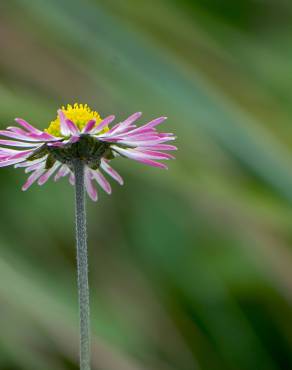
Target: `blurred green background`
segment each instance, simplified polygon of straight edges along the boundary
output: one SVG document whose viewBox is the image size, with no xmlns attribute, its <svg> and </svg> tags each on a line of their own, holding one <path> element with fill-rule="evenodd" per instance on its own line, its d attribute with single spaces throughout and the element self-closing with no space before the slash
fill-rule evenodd
<svg viewBox="0 0 292 370">
<path fill-rule="evenodd" d="M 162 129 L 176 133 L 179 150 L 168 172 L 150 168 L 129 160 L 117 160 L 112 164 L 125 178 L 125 187 L 113 184 L 113 194 L 109 197 L 101 191 L 98 204 L 88 202 L 88 215 L 93 344 L 93 370 L 292 370 L 292 125 L 292 4 L 290 0 L 77 0 L 3 0 L 0 4 L 0 119 L 3 129 L 19 116 L 44 129 L 55 118 L 57 107 L 67 103 L 88 103 L 103 116 L 115 113 L 119 120 L 136 111 L 145 112 L 141 123 L 162 114 L 170 117 Z M 21 169 L 5 168 L 0 171 L 1 196 L 0 247 L 0 370 L 78 370 L 78 317 L 76 288 L 73 191 L 66 179 L 55 185 L 52 180 L 43 187 L 34 186 L 26 193 L 20 192 L 26 176 Z"/>
</svg>

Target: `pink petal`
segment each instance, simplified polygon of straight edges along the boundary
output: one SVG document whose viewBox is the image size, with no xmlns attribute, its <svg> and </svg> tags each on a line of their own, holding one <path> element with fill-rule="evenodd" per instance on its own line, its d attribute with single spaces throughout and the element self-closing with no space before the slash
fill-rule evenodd
<svg viewBox="0 0 292 370">
<path fill-rule="evenodd" d="M 120 141 L 123 145 L 127 145 L 131 147 L 135 147 L 142 146 L 140 147 L 150 146 L 166 142 L 171 140 L 175 140 L 175 136 L 174 138 L 166 137 L 168 138 L 159 138 L 159 139 L 135 141 L 127 140 Z M 102 141 L 104 141 L 103 137 L 101 140 Z"/>
<path fill-rule="evenodd" d="M 120 139 L 119 138 L 109 137 L 105 135 L 100 135 L 96 136 L 97 139 L 101 141 L 108 142 L 118 142 Z"/>
<path fill-rule="evenodd" d="M 122 129 L 117 133 L 116 132 L 117 129 L 120 128 L 121 123 L 119 123 L 114 126 L 106 133 L 103 135 L 108 136 L 123 135 L 132 130 L 137 126 L 135 125 L 130 125 Z"/>
<path fill-rule="evenodd" d="M 26 182 L 22 187 L 22 190 L 25 191 L 42 175 L 45 170 L 43 166 L 42 168 L 41 168 L 37 170 L 29 176 Z"/>
<path fill-rule="evenodd" d="M 160 137 L 155 133 L 142 133 L 144 134 L 127 135 L 116 137 L 118 139 L 115 141 L 120 142 L 129 142 L 148 141 L 154 141 L 160 139 Z M 104 138 L 100 139 L 103 140 L 103 139 Z M 110 141 L 112 140 L 107 140 Z"/>
<path fill-rule="evenodd" d="M 133 129 L 133 130 L 129 131 L 131 132 L 124 133 L 120 136 L 128 136 L 144 134 L 149 133 L 157 134 L 157 131 L 155 129 L 151 128 L 145 128 L 144 126 Z"/>
<path fill-rule="evenodd" d="M 93 177 L 98 183 L 101 187 L 106 193 L 111 194 L 111 187 L 109 183 L 99 170 L 92 170 L 91 173 Z"/>
<path fill-rule="evenodd" d="M 85 127 L 83 128 L 82 133 L 86 133 L 90 132 L 95 125 L 96 123 L 96 119 L 91 119 L 93 120 L 88 121 Z"/>
<path fill-rule="evenodd" d="M 157 151 L 151 150 L 147 150 L 143 149 L 139 150 L 140 149 L 136 148 L 135 151 L 140 152 L 144 156 L 150 159 L 159 159 L 163 160 L 164 159 L 166 160 L 171 159 L 175 159 L 175 157 L 174 156 L 170 154 Z"/>
<path fill-rule="evenodd" d="M 51 176 L 58 168 L 61 165 L 60 162 L 55 162 L 55 163 L 52 168 L 51 168 L 48 170 L 39 178 L 38 183 L 40 186 L 47 182 L 48 180 Z"/>
<path fill-rule="evenodd" d="M 115 133 L 115 134 L 123 132 L 126 129 L 135 121 L 141 117 L 142 113 L 143 112 L 136 112 L 127 118 L 127 119 L 120 123 L 111 130 L 110 129 L 110 133 Z"/>
<path fill-rule="evenodd" d="M 75 134 L 79 131 L 75 124 L 71 121 L 67 119 L 64 113 L 60 108 L 58 111 L 59 118 L 60 120 L 60 124 L 61 134 L 64 136 L 70 136 L 71 134 Z"/>
<path fill-rule="evenodd" d="M 163 121 L 167 119 L 167 117 L 160 117 L 151 121 L 144 125 L 133 130 L 128 133 L 130 135 L 136 133 L 136 134 L 146 132 L 144 133 L 151 131 L 153 132 L 154 130 L 153 128 L 158 125 L 162 123 Z M 121 133 L 122 130 L 123 132 L 124 127 L 127 127 L 127 125 L 124 126 L 125 122 L 132 117 L 133 117 L 137 114 L 133 114 L 135 115 L 130 116 L 127 120 L 119 124 L 119 126 L 109 131 L 111 132 L 108 133 L 116 134 Z M 142 115 L 140 112 L 140 116 L 139 114 L 138 118 Z"/>
<path fill-rule="evenodd" d="M 64 140 L 62 139 L 59 141 L 47 143 L 47 146 L 54 147 L 64 147 L 68 144 L 72 144 L 80 140 L 80 134 L 76 135 L 75 134 L 71 136 L 68 139 Z"/>
<path fill-rule="evenodd" d="M 20 151 L 18 150 L 7 148 L 0 148 L 0 154 L 3 155 L 11 155 L 16 154 Z"/>
<path fill-rule="evenodd" d="M 31 143 L 18 141 L 6 140 L 0 140 L 0 145 L 12 146 L 19 147 L 39 147 L 40 145 L 40 143 Z"/>
<path fill-rule="evenodd" d="M 52 142 L 47 144 L 48 146 L 53 147 L 61 147 L 65 146 L 68 142 L 69 141 L 55 141 L 57 142 Z"/>
<path fill-rule="evenodd" d="M 58 137 L 53 136 L 45 132 L 43 132 L 39 134 L 30 133 L 32 134 L 27 134 L 27 137 L 40 141 L 49 141 L 60 140 L 60 138 Z"/>
<path fill-rule="evenodd" d="M 3 136 L 11 138 L 20 140 L 36 142 L 37 141 L 44 141 L 44 139 L 34 134 L 21 134 L 5 130 L 0 130 L 0 135 Z"/>
<path fill-rule="evenodd" d="M 144 149 L 148 149 L 148 148 L 152 150 L 152 149 L 155 150 L 160 150 L 173 151 L 177 150 L 177 147 L 172 145 L 163 144 L 159 144 L 155 145 L 156 144 L 152 145 L 149 145 L 149 147 L 143 147 Z M 139 149 L 139 147 L 136 148 Z"/>
<path fill-rule="evenodd" d="M 6 154 L 7 155 L 3 154 L 1 155 L 0 156 L 0 161 L 6 160 L 11 158 L 11 154 L 8 155 Z"/>
<path fill-rule="evenodd" d="M 91 177 L 91 173 L 89 169 L 87 167 L 85 170 L 85 184 L 86 190 L 89 196 L 93 201 L 97 201 L 98 197 L 97 192 L 95 188 L 92 183 Z"/>
<path fill-rule="evenodd" d="M 142 159 L 174 159 L 171 155 L 154 151 L 139 151 L 135 149 L 125 149 L 115 146 L 111 147 L 119 153 L 130 158 L 135 160 Z"/>
<path fill-rule="evenodd" d="M 137 112 L 131 115 L 125 120 L 122 122 L 121 122 L 120 126 L 124 127 L 124 128 L 128 126 L 138 119 L 142 116 L 142 112 Z"/>
<path fill-rule="evenodd" d="M 17 158 L 19 159 L 15 159 L 0 161 L 0 167 L 4 167 L 16 164 L 23 161 L 25 159 L 21 158 Z"/>
<path fill-rule="evenodd" d="M 39 159 L 37 159 L 33 161 L 27 161 L 20 163 L 19 163 L 14 166 L 15 168 L 24 167 L 28 167 L 35 164 L 42 162 L 45 162 L 47 158 L 47 155 Z"/>
<path fill-rule="evenodd" d="M 159 117 L 155 119 L 142 126 L 142 127 L 146 128 L 147 127 L 154 127 L 160 124 L 168 118 L 166 117 Z"/>
<path fill-rule="evenodd" d="M 27 150 L 23 151 L 18 151 L 18 153 L 15 153 L 10 157 L 11 159 L 24 158 L 28 156 L 34 152 L 34 150 Z"/>
<path fill-rule="evenodd" d="M 26 121 L 20 118 L 15 118 L 15 121 L 20 125 L 25 128 L 29 131 L 33 133 L 40 134 L 38 133 L 42 133 L 43 132 L 39 130 L 31 125 Z"/>
<path fill-rule="evenodd" d="M 101 168 L 109 175 L 114 179 L 121 185 L 125 184 L 122 178 L 118 173 L 118 172 L 113 169 L 107 162 L 105 159 L 101 159 Z"/>
<path fill-rule="evenodd" d="M 27 134 L 27 132 L 22 129 L 17 127 L 10 126 L 6 128 L 8 129 L 6 130 L 9 130 L 16 133 L 23 134 Z"/>
<path fill-rule="evenodd" d="M 59 180 L 62 177 L 64 177 L 69 174 L 70 170 L 70 168 L 66 165 L 63 164 L 56 174 L 54 178 L 55 181 Z"/>
<path fill-rule="evenodd" d="M 71 144 L 75 143 L 80 140 L 80 135 L 73 135 L 73 137 L 72 135 L 68 141 L 67 140 L 62 143 L 64 144 Z"/>
<path fill-rule="evenodd" d="M 24 152 L 19 152 L 16 154 L 11 155 L 13 156 L 4 156 L 0 161 L 0 167 L 4 167 L 22 162 L 34 151 L 22 151 Z"/>
<path fill-rule="evenodd" d="M 27 166 L 25 169 L 25 173 L 29 173 L 36 170 L 40 168 L 44 168 L 45 166 L 45 161 L 42 162 L 33 164 L 31 166 Z"/>
<path fill-rule="evenodd" d="M 144 147 L 145 143 L 151 143 L 155 142 L 160 139 L 154 136 L 149 137 L 145 136 L 147 137 L 132 138 L 128 138 L 120 140 L 119 140 L 116 142 L 127 146 L 134 147 L 139 146 L 139 143 L 142 143 L 142 147 L 143 145 Z"/>
<path fill-rule="evenodd" d="M 176 135 L 175 137 L 173 133 L 158 133 L 157 131 L 157 136 L 160 138 L 170 138 L 174 140 L 175 138 L 176 140 Z"/>
<path fill-rule="evenodd" d="M 168 169 L 168 168 L 165 164 L 158 162 L 148 159 L 137 159 L 135 160 L 144 164 L 146 164 L 153 167 L 156 167 L 164 169 Z"/>
<path fill-rule="evenodd" d="M 107 117 L 100 122 L 97 127 L 96 127 L 90 132 L 93 134 L 95 134 L 99 132 L 111 123 L 115 118 L 115 116 L 113 115 L 111 115 Z"/>
<path fill-rule="evenodd" d="M 120 154 L 125 156 L 129 158 L 137 161 L 143 163 L 156 167 L 165 168 L 167 168 L 168 167 L 164 164 L 153 161 L 152 158 L 157 159 L 156 157 L 147 155 L 144 154 L 131 149 L 123 149 L 119 147 L 115 146 L 112 146 L 112 148 Z"/>
<path fill-rule="evenodd" d="M 68 119 L 66 119 L 66 122 L 72 135 L 76 135 L 80 133 L 79 129 L 78 128 L 73 121 L 72 121 Z"/>
</svg>

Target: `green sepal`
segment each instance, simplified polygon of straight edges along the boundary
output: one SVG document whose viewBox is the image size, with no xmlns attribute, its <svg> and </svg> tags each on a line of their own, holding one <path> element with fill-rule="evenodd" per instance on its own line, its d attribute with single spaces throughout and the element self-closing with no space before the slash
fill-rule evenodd
<svg viewBox="0 0 292 370">
<path fill-rule="evenodd" d="M 100 160 L 99 160 L 92 162 L 88 163 L 88 165 L 91 169 L 95 170 L 99 169 L 100 165 Z"/>
<path fill-rule="evenodd" d="M 103 157 L 109 160 L 111 160 L 115 158 L 115 157 L 112 150 L 109 148 L 108 147 L 104 154 Z"/>
<path fill-rule="evenodd" d="M 42 145 L 42 146 L 34 151 L 32 155 L 30 155 L 27 159 L 28 161 L 32 161 L 38 159 L 39 159 L 46 155 L 48 151 L 46 145 Z"/>
<path fill-rule="evenodd" d="M 45 168 L 45 169 L 49 170 L 48 169 L 52 168 L 54 164 L 56 161 L 56 159 L 51 155 L 49 155 L 46 161 Z"/>
</svg>

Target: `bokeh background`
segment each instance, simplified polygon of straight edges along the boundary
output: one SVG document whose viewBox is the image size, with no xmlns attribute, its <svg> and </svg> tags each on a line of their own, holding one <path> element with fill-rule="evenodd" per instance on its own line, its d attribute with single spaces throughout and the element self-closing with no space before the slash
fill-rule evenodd
<svg viewBox="0 0 292 370">
<path fill-rule="evenodd" d="M 287 370 L 292 369 L 292 112 L 292 4 L 290 0 L 2 0 L 0 5 L 0 121 L 3 128 L 19 116 L 44 129 L 55 118 L 57 107 L 67 103 L 87 103 L 104 115 L 115 113 L 119 120 L 136 111 L 145 112 L 141 123 L 160 115 L 168 115 L 165 129 L 176 133 L 179 150 L 168 171 L 150 168 L 129 160 L 115 160 L 114 167 L 125 177 L 125 186 L 113 185 L 113 193 L 110 197 L 100 191 L 99 203 L 88 202 L 88 215 L 94 370 Z M 21 169 L 5 168 L 0 173 L 1 199 L 0 228 L 0 370 L 78 370 L 78 320 L 75 261 L 73 188 L 64 180 L 55 185 L 52 181 L 42 187 L 34 186 L 24 194 L 20 190 L 26 176 Z"/>
</svg>

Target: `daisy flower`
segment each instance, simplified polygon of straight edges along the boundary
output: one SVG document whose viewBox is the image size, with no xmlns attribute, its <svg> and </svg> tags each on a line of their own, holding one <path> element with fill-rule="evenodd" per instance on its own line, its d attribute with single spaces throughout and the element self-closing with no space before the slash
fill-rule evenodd
<svg viewBox="0 0 292 370">
<path fill-rule="evenodd" d="M 58 110 L 57 118 L 51 122 L 48 128 L 42 132 L 21 118 L 14 119 L 20 127 L 11 126 L 4 130 L 0 130 L 0 135 L 7 139 L 0 139 L 0 167 L 14 165 L 14 167 L 23 167 L 26 173 L 30 174 L 22 189 L 26 190 L 35 182 L 42 186 L 53 174 L 55 181 L 68 175 L 70 184 L 74 185 L 75 179 L 73 161 L 77 159 L 82 161 L 85 166 L 85 185 L 87 193 L 92 200 L 96 201 L 98 197 L 94 183 L 95 181 L 106 193 L 111 194 L 111 185 L 103 174 L 105 173 L 122 185 L 123 181 L 122 177 L 111 167 L 110 162 L 117 157 L 125 157 L 154 167 L 167 168 L 160 160 L 167 160 L 175 158 L 170 154 L 165 152 L 176 150 L 175 146 L 166 143 L 175 139 L 173 133 L 159 133 L 155 128 L 164 121 L 167 117 L 159 117 L 139 127 L 136 126 L 136 121 L 142 116 L 140 112 L 134 113 L 123 121 L 115 124 L 110 129 L 109 125 L 115 120 L 114 114 L 101 119 L 99 114 L 91 109 L 86 105 L 76 103 Z"/>
</svg>

